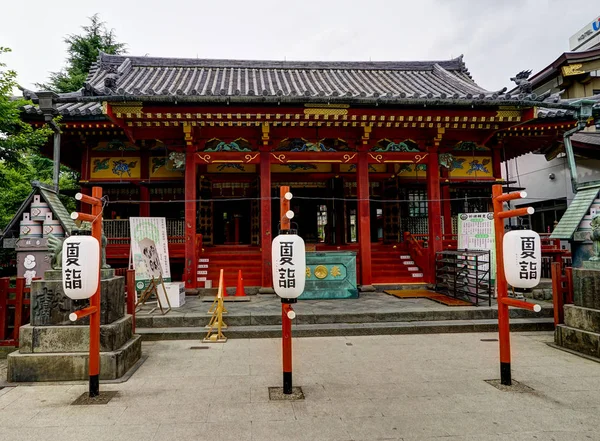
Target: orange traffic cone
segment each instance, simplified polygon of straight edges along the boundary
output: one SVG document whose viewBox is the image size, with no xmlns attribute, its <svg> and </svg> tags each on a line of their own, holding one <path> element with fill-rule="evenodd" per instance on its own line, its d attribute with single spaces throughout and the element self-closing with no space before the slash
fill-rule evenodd
<svg viewBox="0 0 600 441">
<path fill-rule="evenodd" d="M 243 282 L 242 272 L 240 269 L 238 272 L 238 277 L 237 286 L 235 294 L 235 296 L 246 296 L 244 289 Z"/>
</svg>

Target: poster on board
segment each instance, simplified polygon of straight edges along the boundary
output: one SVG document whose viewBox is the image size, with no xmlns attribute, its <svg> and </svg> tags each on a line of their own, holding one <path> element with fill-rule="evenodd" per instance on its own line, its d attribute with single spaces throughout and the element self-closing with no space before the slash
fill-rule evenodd
<svg viewBox="0 0 600 441">
<path fill-rule="evenodd" d="M 495 247 L 495 241 L 494 220 L 493 213 L 462 213 L 458 215 L 458 249 L 481 250 L 490 251 L 491 277 L 492 283 L 495 283 L 496 270 Z"/>
<path fill-rule="evenodd" d="M 143 240 L 148 239 L 154 243 L 154 248 L 158 257 L 164 282 L 171 282 L 171 277 L 169 261 L 168 242 L 166 226 L 166 218 L 136 217 L 130 217 L 130 224 L 131 248 L 131 259 L 136 278 L 136 289 L 141 290 L 145 289 L 152 278 L 152 274 L 148 272 L 140 244 Z"/>
</svg>

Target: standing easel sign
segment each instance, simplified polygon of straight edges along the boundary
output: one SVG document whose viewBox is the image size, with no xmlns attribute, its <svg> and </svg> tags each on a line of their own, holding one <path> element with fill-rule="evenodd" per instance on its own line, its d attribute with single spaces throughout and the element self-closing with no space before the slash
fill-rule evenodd
<svg viewBox="0 0 600 441">
<path fill-rule="evenodd" d="M 138 242 L 138 246 L 141 251 L 142 260 L 144 265 L 146 274 L 150 277 L 150 281 L 140 296 L 138 301 L 136 307 L 141 304 L 145 304 L 148 299 L 154 294 L 158 306 L 163 314 L 171 310 L 170 302 L 164 285 L 161 261 L 155 242 L 147 237 Z M 168 305 L 168 309 L 164 311 L 162 306 L 161 297 L 158 292 L 159 286 L 163 290 L 166 301 Z"/>
<path fill-rule="evenodd" d="M 130 224 L 131 247 L 130 256 L 130 268 L 135 269 L 136 273 L 136 289 L 141 291 L 148 287 L 152 278 L 144 264 L 144 257 L 140 246 L 140 242 L 145 239 L 149 239 L 154 242 L 161 266 L 163 280 L 166 282 L 171 282 L 171 277 L 169 261 L 168 240 L 165 218 L 139 217 L 130 217 Z"/>
</svg>

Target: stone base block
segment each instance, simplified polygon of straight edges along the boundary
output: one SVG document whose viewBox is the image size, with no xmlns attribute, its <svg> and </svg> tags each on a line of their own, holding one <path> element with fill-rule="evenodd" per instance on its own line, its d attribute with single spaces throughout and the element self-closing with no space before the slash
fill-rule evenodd
<svg viewBox="0 0 600 441">
<path fill-rule="evenodd" d="M 564 305 L 564 317 L 565 325 L 570 327 L 587 331 L 600 333 L 600 310 L 580 307 L 573 305 Z"/>
<path fill-rule="evenodd" d="M 73 381 L 78 380 L 88 380 L 88 354 L 79 352 L 59 353 L 21 353 L 17 351 L 8 355 L 8 373 L 7 378 L 9 382 Z M 141 357 L 141 339 L 140 335 L 135 335 L 123 346 L 116 351 L 100 352 L 100 380 L 111 380 L 120 378 L 127 373 Z"/>
<path fill-rule="evenodd" d="M 594 309 L 600 309 L 600 269 L 573 268 L 573 280 L 574 304 L 577 306 Z"/>
<path fill-rule="evenodd" d="M 89 325 L 81 326 L 34 326 L 30 324 L 20 327 L 20 353 L 50 353 L 83 352 L 89 351 Z M 100 351 L 105 352 L 116 351 L 132 338 L 132 315 L 126 316 L 108 325 L 101 325 L 100 334 Z"/>
<path fill-rule="evenodd" d="M 595 332 L 581 330 L 564 325 L 558 325 L 555 331 L 555 343 L 560 346 L 573 350 L 577 352 L 595 357 L 600 358 L 600 334 Z"/>
</svg>

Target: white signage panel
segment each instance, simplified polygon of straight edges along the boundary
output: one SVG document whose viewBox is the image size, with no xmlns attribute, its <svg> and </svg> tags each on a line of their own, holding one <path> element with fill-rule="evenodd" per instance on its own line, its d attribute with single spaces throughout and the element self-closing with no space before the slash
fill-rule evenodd
<svg viewBox="0 0 600 441">
<path fill-rule="evenodd" d="M 503 241 L 504 268 L 506 279 L 508 284 L 516 288 L 533 288 L 539 284 L 541 275 L 541 242 L 539 234 L 530 230 L 515 230 L 505 234 Z"/>
<path fill-rule="evenodd" d="M 481 250 L 490 251 L 491 278 L 492 282 L 495 281 L 496 271 L 495 240 L 494 218 L 492 213 L 462 213 L 458 215 L 458 249 Z M 482 268 L 487 270 L 487 264 Z"/>
<path fill-rule="evenodd" d="M 141 290 L 147 287 L 152 277 L 144 263 L 144 259 L 140 245 L 141 240 L 148 239 L 154 242 L 156 251 L 158 255 L 163 278 L 164 282 L 170 282 L 171 280 L 166 222 L 166 218 L 136 217 L 130 217 L 131 251 L 133 266 L 136 272 L 136 289 Z"/>
</svg>

